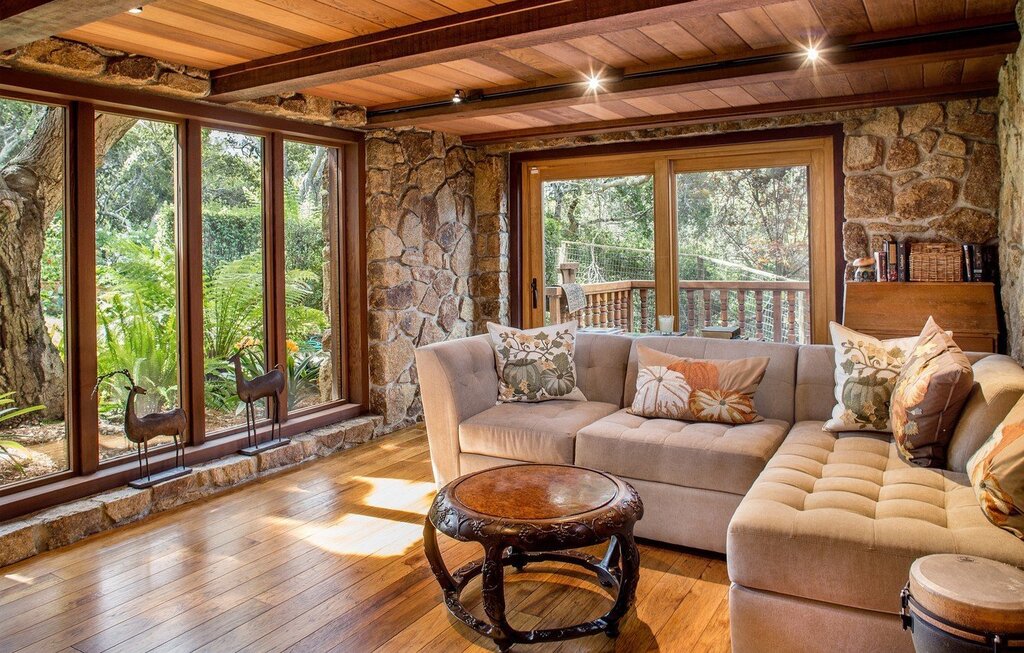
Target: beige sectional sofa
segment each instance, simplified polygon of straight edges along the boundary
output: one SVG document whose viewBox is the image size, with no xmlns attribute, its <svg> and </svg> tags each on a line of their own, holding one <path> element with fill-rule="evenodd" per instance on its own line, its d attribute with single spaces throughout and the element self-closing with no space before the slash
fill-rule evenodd
<svg viewBox="0 0 1024 653">
<path fill-rule="evenodd" d="M 1024 543 L 986 521 L 963 470 L 967 460 L 1024 394 L 1024 369 L 1004 355 L 972 355 L 976 383 L 951 441 L 949 470 L 922 469 L 903 463 L 889 437 L 860 433 L 827 433 L 820 428 L 834 406 L 834 368 L 832 347 L 658 336 L 638 337 L 580 333 L 576 353 L 578 383 L 588 400 L 496 405 L 497 381 L 492 350 L 486 335 L 422 347 L 416 354 L 435 478 L 440 485 L 471 471 L 514 462 L 567 462 L 612 472 L 633 484 L 645 502 L 645 517 L 636 527 L 637 536 L 726 554 L 731 581 L 730 612 L 734 651 L 912 651 L 912 644 L 898 623 L 899 595 L 913 559 L 932 552 L 970 553 L 1024 566 Z M 754 399 L 763 422 L 734 426 L 636 417 L 626 411 L 635 393 L 637 343 L 676 355 L 725 359 L 767 355 L 771 361 Z"/>
</svg>

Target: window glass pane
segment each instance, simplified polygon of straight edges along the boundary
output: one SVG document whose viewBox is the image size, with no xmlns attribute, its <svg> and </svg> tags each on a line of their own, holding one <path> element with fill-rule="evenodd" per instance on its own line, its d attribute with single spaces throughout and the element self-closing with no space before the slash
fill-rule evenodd
<svg viewBox="0 0 1024 653">
<path fill-rule="evenodd" d="M 680 328 L 697 336 L 703 327 L 739 326 L 741 337 L 762 340 L 810 343 L 808 170 L 802 166 L 683 173 L 676 175 L 680 289 L 679 294 Z"/>
<path fill-rule="evenodd" d="M 176 281 L 176 125 L 109 114 L 97 114 L 97 167 L 96 187 L 97 365 L 100 376 L 124 369 L 146 393 L 133 397 L 135 411 L 140 415 L 171 409 L 179 405 Z M 100 432 L 100 459 L 107 459 L 134 452 L 135 446 L 124 436 L 124 416 L 131 386 L 124 375 L 113 375 L 99 385 Z M 149 448 L 173 441 L 170 437 L 162 436 L 149 441 Z"/>
<path fill-rule="evenodd" d="M 545 324 L 577 319 L 585 327 L 619 328 L 628 331 L 651 331 L 654 324 L 654 206 L 653 177 L 649 175 L 544 182 L 542 192 L 544 231 L 545 291 L 546 301 Z M 567 306 L 569 298 L 559 285 L 573 277 L 582 287 L 586 304 L 582 310 L 570 314 Z"/>
<path fill-rule="evenodd" d="M 340 399 L 340 327 L 338 293 L 338 267 L 336 241 L 338 230 L 338 213 L 333 168 L 337 160 L 336 151 L 326 147 L 294 142 L 285 142 L 285 240 L 286 322 L 288 382 L 288 408 L 293 411 Z"/>
<path fill-rule="evenodd" d="M 238 348 L 245 348 L 241 360 L 242 372 L 247 379 L 265 373 L 263 246 L 263 141 L 260 137 L 204 128 L 202 135 L 203 252 L 206 432 L 246 423 L 244 409 L 237 396 L 233 367 L 227 360 Z M 255 406 L 258 419 L 266 416 L 266 401 L 260 401 Z"/>
<path fill-rule="evenodd" d="M 0 348 L 0 487 L 69 469 L 68 439 L 65 424 L 65 217 L 64 213 L 65 117 L 63 108 L 0 98 L 0 341 L 5 345 Z"/>
</svg>

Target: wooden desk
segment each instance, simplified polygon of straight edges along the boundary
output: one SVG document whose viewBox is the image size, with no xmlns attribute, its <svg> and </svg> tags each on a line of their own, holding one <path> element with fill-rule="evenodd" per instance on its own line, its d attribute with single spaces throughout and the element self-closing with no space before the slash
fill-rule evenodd
<svg viewBox="0 0 1024 653">
<path fill-rule="evenodd" d="M 843 324 L 852 329 L 880 338 L 894 338 L 918 335 L 929 317 L 933 317 L 940 327 L 953 332 L 953 338 L 964 351 L 997 352 L 999 331 L 994 284 L 985 282 L 852 282 L 846 284 Z"/>
</svg>

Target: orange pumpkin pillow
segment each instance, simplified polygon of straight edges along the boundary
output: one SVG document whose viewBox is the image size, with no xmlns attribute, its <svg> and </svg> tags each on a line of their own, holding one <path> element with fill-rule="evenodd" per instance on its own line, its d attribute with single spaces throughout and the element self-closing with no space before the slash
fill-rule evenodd
<svg viewBox="0 0 1024 653">
<path fill-rule="evenodd" d="M 639 344 L 637 390 L 630 412 L 638 416 L 692 421 L 740 424 L 762 421 L 754 406 L 753 397 L 770 361 L 766 356 L 731 360 L 691 359 L 660 352 Z"/>
</svg>

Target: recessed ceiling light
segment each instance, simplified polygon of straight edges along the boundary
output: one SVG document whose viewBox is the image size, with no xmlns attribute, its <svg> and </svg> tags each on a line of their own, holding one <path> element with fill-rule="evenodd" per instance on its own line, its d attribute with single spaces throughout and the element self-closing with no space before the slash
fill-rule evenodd
<svg viewBox="0 0 1024 653">
<path fill-rule="evenodd" d="M 807 48 L 805 53 L 807 60 L 813 62 L 818 60 L 820 54 L 817 48 L 813 46 Z"/>
<path fill-rule="evenodd" d="M 458 104 L 463 102 L 466 98 L 465 92 L 461 89 L 456 89 L 453 94 L 452 101 L 453 104 Z"/>
<path fill-rule="evenodd" d="M 135 7 L 128 10 L 127 13 L 135 15 L 140 15 L 143 11 L 143 7 L 141 6 L 137 6 L 139 7 Z"/>
<path fill-rule="evenodd" d="M 601 89 L 601 83 L 602 81 L 600 77 L 596 75 L 589 75 L 586 82 L 588 91 L 595 92 Z"/>
</svg>

